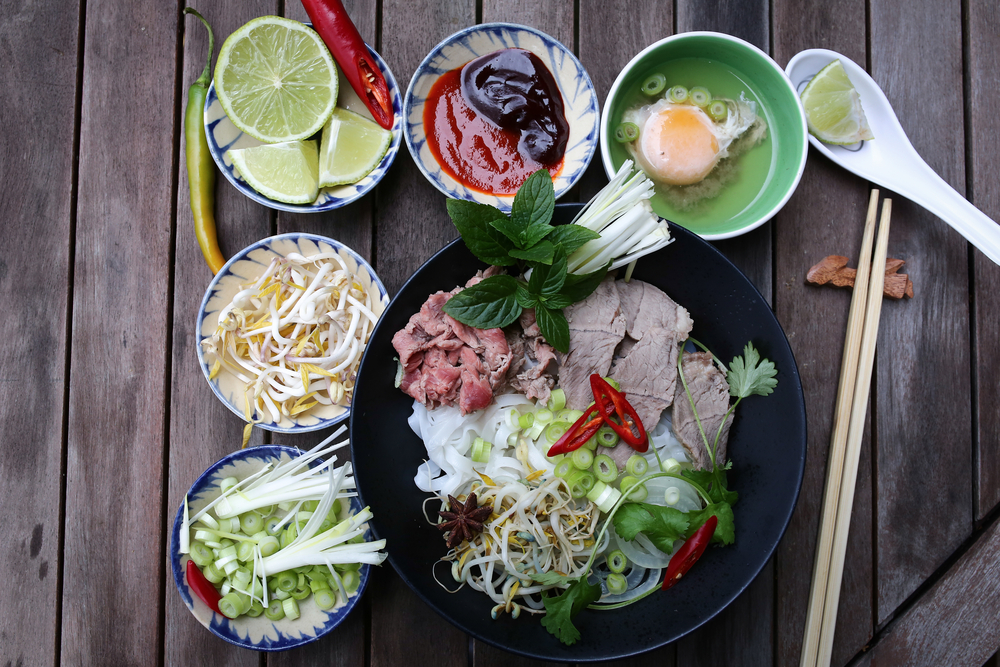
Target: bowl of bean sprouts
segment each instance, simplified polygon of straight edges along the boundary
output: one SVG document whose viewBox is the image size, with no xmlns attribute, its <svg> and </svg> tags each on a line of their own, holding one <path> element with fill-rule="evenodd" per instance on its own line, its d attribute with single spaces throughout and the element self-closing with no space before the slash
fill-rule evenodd
<svg viewBox="0 0 1000 667">
<path fill-rule="evenodd" d="M 306 233 L 288 233 L 260 240 L 233 256 L 208 286 L 197 318 L 197 358 L 213 392 L 230 410 L 248 423 L 245 440 L 251 426 L 284 433 L 306 432 L 330 427 L 348 418 L 357 371 L 370 334 L 389 301 L 388 293 L 370 265 L 351 248 L 333 239 Z"/>
</svg>

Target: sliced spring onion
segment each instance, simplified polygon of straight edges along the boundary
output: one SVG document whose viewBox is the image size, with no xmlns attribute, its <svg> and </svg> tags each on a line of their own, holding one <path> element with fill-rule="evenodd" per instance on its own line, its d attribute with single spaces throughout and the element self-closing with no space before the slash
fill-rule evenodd
<svg viewBox="0 0 1000 667">
<path fill-rule="evenodd" d="M 631 122 L 622 122 L 615 128 L 614 135 L 616 142 L 621 143 L 629 143 L 638 139 L 640 133 L 639 126 Z"/>
<path fill-rule="evenodd" d="M 519 416 L 519 425 L 521 430 L 525 430 L 531 428 L 534 423 L 534 413 L 528 412 Z"/>
<path fill-rule="evenodd" d="M 609 376 L 601 378 L 610 385 L 610 386 L 617 391 L 621 391 L 621 386 L 619 382 L 613 378 Z"/>
<path fill-rule="evenodd" d="M 239 480 L 235 477 L 227 477 L 220 481 L 220 487 L 222 492 L 224 493 L 238 484 Z"/>
<path fill-rule="evenodd" d="M 236 549 L 237 557 L 238 561 L 244 563 L 248 561 L 253 557 L 255 544 L 249 541 L 243 541 L 245 542 L 240 542 Z"/>
<path fill-rule="evenodd" d="M 666 77 L 660 73 L 654 73 L 645 79 L 641 87 L 641 91 L 648 96 L 654 96 L 659 94 L 666 88 Z"/>
<path fill-rule="evenodd" d="M 571 424 L 576 422 L 579 418 L 583 416 L 583 412 L 579 410 L 575 410 L 567 408 L 563 408 L 556 412 L 554 416 L 554 421 L 560 421 L 567 422 Z"/>
<path fill-rule="evenodd" d="M 540 423 L 544 425 L 552 422 L 553 418 L 553 411 L 544 407 L 543 409 L 536 411 L 534 419 L 536 424 Z"/>
<path fill-rule="evenodd" d="M 713 100 L 709 105 L 707 111 L 708 114 L 713 121 L 717 123 L 722 123 L 726 121 L 728 117 L 728 104 L 722 100 Z"/>
<path fill-rule="evenodd" d="M 535 418 L 533 425 L 525 431 L 525 436 L 530 440 L 537 440 L 544 430 L 547 424 Z"/>
<path fill-rule="evenodd" d="M 664 493 L 664 497 L 665 503 L 669 506 L 676 505 L 680 498 L 680 493 L 677 487 L 672 486 L 668 487 Z"/>
<path fill-rule="evenodd" d="M 274 599 L 273 601 L 272 599 L 263 614 L 271 621 L 277 621 L 283 619 L 285 615 L 283 605 L 281 600 Z"/>
<path fill-rule="evenodd" d="M 300 614 L 298 604 L 295 598 L 290 597 L 282 601 L 282 606 L 286 617 L 292 620 L 294 620 L 298 618 Z"/>
<path fill-rule="evenodd" d="M 679 473 L 681 469 L 680 463 L 676 459 L 671 457 L 666 459 L 663 463 L 663 471 L 669 473 Z"/>
<path fill-rule="evenodd" d="M 587 470 L 593 464 L 594 458 L 594 454 L 588 449 L 581 447 L 573 452 L 571 456 L 573 465 L 581 470 Z"/>
<path fill-rule="evenodd" d="M 328 610 L 333 608 L 336 603 L 336 596 L 328 586 L 327 588 L 314 592 L 314 599 L 316 603 L 321 609 Z"/>
<path fill-rule="evenodd" d="M 243 613 L 243 604 L 239 593 L 234 591 L 230 591 L 219 600 L 218 604 L 219 610 L 222 614 L 231 619 L 235 619 Z"/>
<path fill-rule="evenodd" d="M 619 436 L 611 426 L 605 424 L 596 433 L 595 437 L 598 444 L 605 447 L 612 448 L 618 444 L 619 440 Z"/>
<path fill-rule="evenodd" d="M 606 584 L 608 588 L 609 593 L 613 595 L 619 595 L 624 593 L 627 589 L 628 584 L 626 579 L 621 573 L 614 573 L 609 574 L 606 580 Z"/>
<path fill-rule="evenodd" d="M 481 436 L 474 439 L 471 456 L 473 461 L 477 463 L 485 463 L 489 461 L 489 459 L 492 447 L 492 443 L 486 442 Z"/>
<path fill-rule="evenodd" d="M 613 459 L 608 454 L 600 454 L 594 457 L 593 466 L 593 471 L 598 480 L 605 483 L 613 482 L 618 476 L 618 470 L 617 465 Z"/>
<path fill-rule="evenodd" d="M 587 492 L 586 497 L 597 505 L 602 512 L 609 512 L 621 497 L 621 493 L 612 486 L 600 481 L 596 481 L 591 489 Z"/>
<path fill-rule="evenodd" d="M 225 573 L 215 566 L 213 562 L 202 568 L 202 572 L 207 580 L 214 584 L 221 584 L 225 579 Z"/>
<path fill-rule="evenodd" d="M 637 477 L 641 477 L 646 474 L 648 467 L 648 461 L 641 455 L 636 454 L 631 456 L 630 456 L 626 463 L 626 470 L 628 474 Z"/>
<path fill-rule="evenodd" d="M 515 432 L 521 430 L 519 421 L 521 416 L 516 408 L 511 408 L 504 414 L 504 423 L 509 430 Z"/>
<path fill-rule="evenodd" d="M 549 444 L 553 444 L 559 440 L 566 432 L 572 424 L 568 422 L 555 421 L 549 424 L 546 428 L 544 434 L 546 440 Z"/>
<path fill-rule="evenodd" d="M 572 458 L 569 456 L 565 456 L 555 466 L 554 472 L 557 477 L 565 477 L 576 469 L 572 462 Z"/>
<path fill-rule="evenodd" d="M 629 475 L 622 478 L 619 484 L 622 494 L 626 496 L 629 501 L 641 502 L 647 498 L 648 492 L 644 485 L 638 485 L 639 479 Z"/>
<path fill-rule="evenodd" d="M 693 104 L 701 108 L 706 108 L 712 102 L 712 95 L 705 87 L 694 87 L 690 89 L 690 99 Z"/>
<path fill-rule="evenodd" d="M 678 85 L 672 87 L 667 94 L 669 101 L 676 104 L 682 104 L 688 101 L 689 96 L 689 92 L 687 88 L 683 86 Z"/>
<path fill-rule="evenodd" d="M 547 408 L 555 412 L 563 410 L 566 404 L 566 400 L 565 391 L 561 388 L 551 390 L 548 403 L 547 404 Z"/>
<path fill-rule="evenodd" d="M 263 613 L 264 609 L 263 605 L 260 601 L 252 600 L 250 608 L 246 613 L 247 616 L 254 617 L 258 617 Z"/>
<path fill-rule="evenodd" d="M 617 549 L 608 554 L 606 557 L 606 562 L 608 567 L 611 572 L 620 574 L 626 569 L 628 562 L 626 557 L 622 551 Z"/>
<path fill-rule="evenodd" d="M 190 551 L 190 558 L 195 561 L 196 565 L 203 568 L 212 563 L 215 558 L 211 549 L 202 542 L 196 541 L 191 544 Z"/>
</svg>

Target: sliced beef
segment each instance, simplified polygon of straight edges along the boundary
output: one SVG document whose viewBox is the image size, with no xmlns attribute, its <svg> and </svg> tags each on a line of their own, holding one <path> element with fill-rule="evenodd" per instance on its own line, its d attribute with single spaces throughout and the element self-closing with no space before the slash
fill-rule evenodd
<svg viewBox="0 0 1000 667">
<path fill-rule="evenodd" d="M 634 280 L 629 282 L 619 281 L 616 285 L 620 298 L 622 312 L 626 321 L 626 329 L 628 336 L 639 341 L 650 328 L 661 327 L 676 332 L 683 341 L 693 328 L 693 323 L 687 310 L 675 302 L 661 290 L 643 281 Z"/>
<path fill-rule="evenodd" d="M 463 413 L 485 408 L 491 402 L 494 391 L 504 382 L 511 362 L 510 350 L 503 331 L 499 328 L 484 330 L 470 327 L 458 322 L 443 312 L 444 303 L 463 288 L 457 288 L 451 292 L 438 292 L 429 296 L 418 313 L 412 316 L 406 326 L 393 336 L 393 345 L 398 353 L 404 372 L 400 387 L 406 393 L 431 408 L 441 405 L 459 405 Z M 471 278 L 466 286 L 470 286 L 497 272 L 492 268 Z"/>
<path fill-rule="evenodd" d="M 729 407 L 729 386 L 724 375 L 713 362 L 711 355 L 703 352 L 683 354 L 682 369 L 705 433 L 711 444 Z M 711 469 L 711 460 L 692 410 L 682 382 L 678 381 L 673 404 L 672 421 L 675 434 L 690 455 L 696 469 L 706 470 Z M 721 466 L 726 462 L 728 436 L 732 421 L 731 414 L 723 427 L 716 454 L 716 463 Z"/>
<path fill-rule="evenodd" d="M 678 339 L 677 332 L 659 327 L 650 327 L 631 348 L 628 354 L 615 365 L 612 375 L 619 383 L 628 400 L 635 409 L 647 431 L 651 431 L 659 422 L 662 411 L 671 405 L 674 399 L 677 370 Z"/>
<path fill-rule="evenodd" d="M 615 349 L 624 337 L 626 328 L 625 319 L 621 312 L 620 301 L 613 276 L 608 276 L 587 299 L 567 307 L 564 312 L 569 323 L 570 341 L 569 352 L 560 359 L 560 385 L 566 393 L 567 406 L 574 409 L 581 409 L 587 406 L 593 399 L 589 378 L 592 373 L 608 375 Z"/>
<path fill-rule="evenodd" d="M 529 398 L 536 399 L 543 403 L 547 403 L 555 382 L 554 371 L 556 356 L 555 350 L 542 337 L 534 315 L 534 309 L 525 309 L 520 316 L 518 324 L 510 327 L 507 333 L 507 341 L 511 351 L 512 360 L 507 376 L 510 387 Z"/>
</svg>

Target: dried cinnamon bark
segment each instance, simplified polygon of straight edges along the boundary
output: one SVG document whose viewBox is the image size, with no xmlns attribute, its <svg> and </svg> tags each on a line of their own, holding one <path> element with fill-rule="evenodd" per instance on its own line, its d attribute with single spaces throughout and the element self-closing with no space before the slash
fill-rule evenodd
<svg viewBox="0 0 1000 667">
<path fill-rule="evenodd" d="M 807 283 L 818 285 L 829 284 L 838 287 L 853 287 L 856 277 L 856 269 L 847 267 L 848 257 L 832 255 L 825 258 L 809 269 L 806 278 Z M 905 297 L 913 298 L 913 284 L 906 274 L 896 273 L 905 264 L 904 260 L 890 258 L 886 260 L 885 279 L 883 291 L 885 296 L 896 299 Z"/>
</svg>

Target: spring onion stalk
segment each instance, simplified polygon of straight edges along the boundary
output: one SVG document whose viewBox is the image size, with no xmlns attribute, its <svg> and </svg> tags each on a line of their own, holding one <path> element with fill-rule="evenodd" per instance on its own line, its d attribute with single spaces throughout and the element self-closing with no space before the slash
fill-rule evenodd
<svg viewBox="0 0 1000 667">
<path fill-rule="evenodd" d="M 190 547 L 190 523 L 188 501 L 187 495 L 185 493 L 184 502 L 184 506 L 183 521 L 181 526 L 179 550 L 181 554 L 189 554 L 191 550 Z"/>
<path fill-rule="evenodd" d="M 633 162 L 626 160 L 610 183 L 593 198 L 576 217 L 573 222 L 600 234 L 601 238 L 587 242 L 569 257 L 568 269 L 571 273 L 584 274 L 599 270 L 611 263 L 611 269 L 619 268 L 645 255 L 656 251 L 672 242 L 667 222 L 659 218 L 652 210 L 649 200 L 654 193 L 654 184 L 641 170 L 632 175 Z"/>
</svg>

